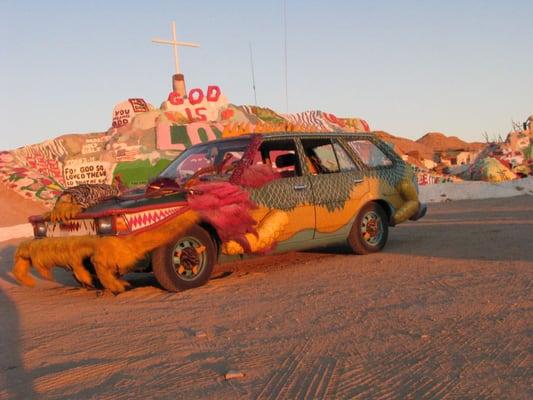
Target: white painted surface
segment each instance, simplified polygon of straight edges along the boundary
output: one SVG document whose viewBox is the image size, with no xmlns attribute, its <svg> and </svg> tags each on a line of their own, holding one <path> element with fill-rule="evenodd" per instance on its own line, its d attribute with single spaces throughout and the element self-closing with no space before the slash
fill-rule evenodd
<svg viewBox="0 0 533 400">
<path fill-rule="evenodd" d="M 12 239 L 28 237 L 33 237 L 33 229 L 31 223 L 26 223 L 7 227 L 0 227 L 0 242 Z"/>
<path fill-rule="evenodd" d="M 527 178 L 499 183 L 494 183 L 478 181 L 466 181 L 458 183 L 447 183 L 424 185 L 419 187 L 420 192 L 419 197 L 421 202 L 441 202 L 449 200 L 466 200 L 470 199 L 474 200 L 479 199 L 512 197 L 522 195 L 533 195 L 533 176 Z"/>
</svg>

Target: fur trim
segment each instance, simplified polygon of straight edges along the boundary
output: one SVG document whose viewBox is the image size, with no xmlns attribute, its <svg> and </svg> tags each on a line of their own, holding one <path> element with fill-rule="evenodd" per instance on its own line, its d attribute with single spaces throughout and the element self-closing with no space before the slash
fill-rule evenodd
<svg viewBox="0 0 533 400">
<path fill-rule="evenodd" d="M 250 215 L 250 211 L 256 207 L 254 203 L 250 200 L 248 192 L 236 185 L 226 182 L 214 182 L 193 186 L 193 193 L 188 196 L 188 203 L 191 208 L 199 213 L 202 219 L 212 224 L 223 242 L 247 233 L 253 233 L 256 222 Z"/>
<path fill-rule="evenodd" d="M 240 185 L 246 187 L 255 188 L 259 188 L 272 181 L 280 178 L 280 175 L 273 171 L 272 167 L 270 165 L 262 164 L 256 164 L 243 171 L 241 178 Z"/>
<path fill-rule="evenodd" d="M 29 273 L 32 265 L 44 279 L 53 279 L 51 271 L 56 265 L 71 270 L 78 281 L 88 286 L 92 286 L 92 277 L 82 264 L 86 258 L 90 259 L 95 268 L 98 277 L 103 286 L 115 293 L 123 292 L 129 283 L 116 277 L 131 271 L 135 266 L 147 253 L 181 235 L 200 219 L 196 212 L 189 210 L 151 230 L 123 237 L 111 236 L 107 237 L 89 236 L 47 238 L 30 240 L 20 244 L 15 254 L 13 273 L 16 279 L 22 284 L 28 286 L 35 286 L 35 281 Z"/>
</svg>

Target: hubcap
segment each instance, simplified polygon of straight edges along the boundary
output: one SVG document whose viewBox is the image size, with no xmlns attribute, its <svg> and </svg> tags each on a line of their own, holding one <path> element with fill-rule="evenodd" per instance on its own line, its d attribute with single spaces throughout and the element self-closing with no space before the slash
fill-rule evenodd
<svg viewBox="0 0 533 400">
<path fill-rule="evenodd" d="M 172 255 L 172 262 L 176 273 L 182 280 L 194 280 L 204 269 L 207 263 L 207 258 L 206 249 L 199 240 L 193 237 L 186 237 L 181 239 L 175 244 Z"/>
<path fill-rule="evenodd" d="M 383 223 L 381 217 L 377 213 L 373 211 L 369 211 L 363 216 L 361 224 L 361 234 L 363 239 L 371 246 L 375 246 L 379 244 L 382 238 L 383 234 Z"/>
</svg>

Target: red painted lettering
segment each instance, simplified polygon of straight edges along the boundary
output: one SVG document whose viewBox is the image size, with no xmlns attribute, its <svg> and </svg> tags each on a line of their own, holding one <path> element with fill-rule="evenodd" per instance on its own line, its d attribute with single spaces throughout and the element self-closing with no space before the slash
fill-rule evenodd
<svg viewBox="0 0 533 400">
<path fill-rule="evenodd" d="M 194 122 L 195 120 L 195 118 L 193 116 L 190 108 L 186 108 L 185 111 L 187 115 L 189 122 Z"/>
<path fill-rule="evenodd" d="M 172 104 L 175 105 L 179 105 L 183 104 L 184 100 L 180 95 L 179 93 L 175 92 L 171 92 L 168 97 L 168 101 Z"/>
<path fill-rule="evenodd" d="M 189 103 L 192 105 L 198 104 L 202 102 L 204 98 L 204 94 L 202 90 L 198 88 L 197 88 L 190 90 L 188 100 L 189 98 Z"/>
<path fill-rule="evenodd" d="M 204 107 L 200 107 L 195 110 L 195 111 L 197 118 L 198 116 L 197 121 L 207 121 L 207 117 L 205 114 L 206 108 Z"/>
<path fill-rule="evenodd" d="M 207 96 L 206 94 L 207 101 L 212 102 L 217 102 L 221 94 L 221 91 L 219 87 L 215 85 L 209 85 L 207 89 Z"/>
</svg>

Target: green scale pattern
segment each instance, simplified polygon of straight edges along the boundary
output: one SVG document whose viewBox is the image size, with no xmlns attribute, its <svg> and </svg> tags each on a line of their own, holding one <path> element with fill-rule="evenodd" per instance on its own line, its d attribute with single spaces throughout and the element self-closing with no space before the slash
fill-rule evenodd
<svg viewBox="0 0 533 400">
<path fill-rule="evenodd" d="M 286 178 L 281 180 L 274 181 L 258 189 L 250 189 L 250 198 L 257 204 L 264 207 L 289 211 L 300 205 L 308 203 L 324 206 L 331 212 L 344 208 L 350 194 L 356 185 L 355 181 L 363 175 L 358 171 L 318 175 L 307 177 Z M 405 163 L 396 163 L 394 168 L 370 169 L 364 171 L 364 176 L 376 178 L 385 181 L 392 187 L 396 187 L 404 177 L 407 171 Z M 313 190 L 311 195 L 309 191 L 298 191 L 294 189 L 294 185 L 302 185 L 309 184 L 310 179 Z"/>
<path fill-rule="evenodd" d="M 386 167 L 370 168 L 358 161 L 356 162 L 361 170 L 299 177 L 286 178 L 281 180 L 274 181 L 258 189 L 250 189 L 250 198 L 257 204 L 272 209 L 279 209 L 285 211 L 289 211 L 302 204 L 312 204 L 324 206 L 331 212 L 344 208 L 347 201 L 358 180 L 362 178 L 377 178 L 382 184 L 382 190 L 386 189 L 383 185 L 386 183 L 394 188 L 412 172 L 412 168 L 408 165 L 389 147 L 376 138 L 357 134 L 349 136 L 355 138 L 366 138 L 374 143 L 393 161 L 393 165 Z M 307 184 L 311 183 L 313 190 L 299 191 L 295 190 L 294 186 L 299 184 L 303 185 Z M 330 135 L 313 134 L 313 138 L 329 138 Z M 346 146 L 345 150 L 352 154 L 353 159 L 357 159 L 352 149 Z M 300 143 L 296 143 L 300 153 L 304 153 Z"/>
</svg>

